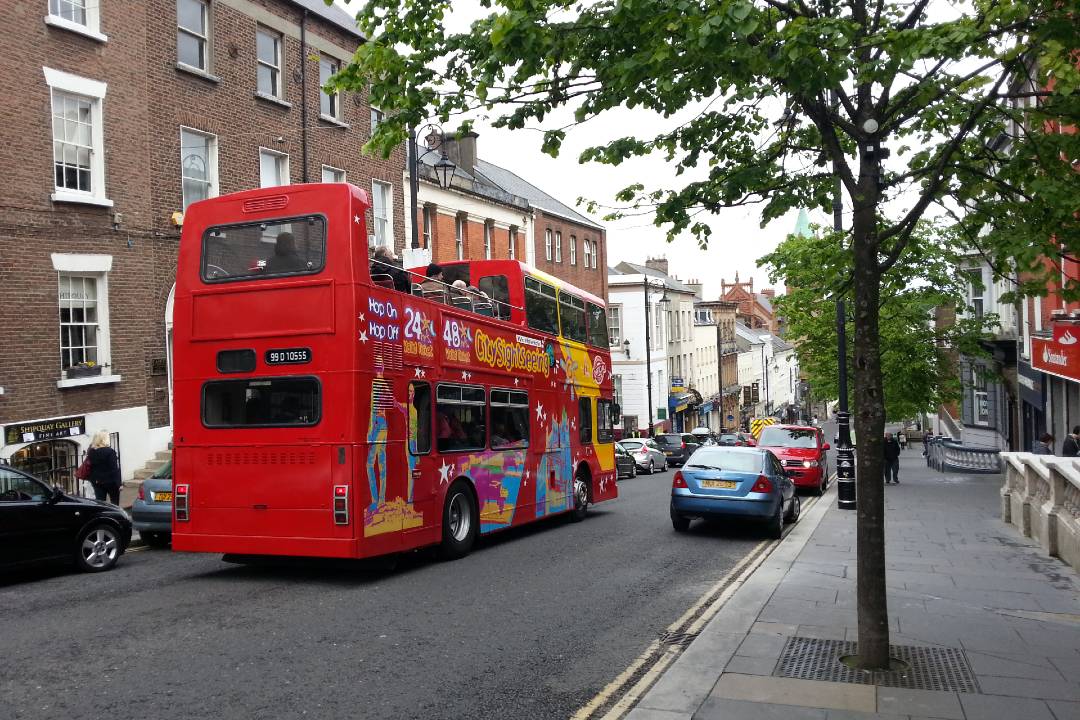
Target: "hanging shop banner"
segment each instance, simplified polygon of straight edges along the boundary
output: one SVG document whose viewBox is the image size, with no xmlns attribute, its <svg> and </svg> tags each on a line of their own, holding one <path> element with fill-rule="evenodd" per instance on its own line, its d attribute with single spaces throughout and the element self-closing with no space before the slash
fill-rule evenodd
<svg viewBox="0 0 1080 720">
<path fill-rule="evenodd" d="M 73 416 L 33 422 L 12 424 L 5 426 L 4 432 L 5 444 L 12 444 L 50 440 L 71 437 L 85 434 L 85 416 Z"/>
<path fill-rule="evenodd" d="M 1052 326 L 1052 336 L 1048 338 L 1032 336 L 1031 341 L 1031 366 L 1038 370 L 1075 381 L 1080 381 L 1080 325 L 1070 322 L 1054 322 Z"/>
</svg>

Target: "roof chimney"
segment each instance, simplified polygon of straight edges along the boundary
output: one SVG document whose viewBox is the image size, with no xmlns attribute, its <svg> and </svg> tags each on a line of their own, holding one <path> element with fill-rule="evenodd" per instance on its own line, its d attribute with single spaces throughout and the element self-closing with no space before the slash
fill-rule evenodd
<svg viewBox="0 0 1080 720">
<path fill-rule="evenodd" d="M 669 266 L 668 261 L 665 257 L 651 258 L 646 258 L 645 267 L 661 272 L 665 275 L 669 275 Z"/>
<path fill-rule="evenodd" d="M 765 288 L 761 290 L 761 294 L 767 297 L 771 298 L 775 298 L 776 292 L 774 288 Z"/>
<path fill-rule="evenodd" d="M 446 134 L 443 139 L 443 150 L 446 155 L 457 167 L 470 175 L 474 173 L 477 160 L 477 143 L 478 133 L 469 130 L 459 136 L 455 134 Z"/>
</svg>

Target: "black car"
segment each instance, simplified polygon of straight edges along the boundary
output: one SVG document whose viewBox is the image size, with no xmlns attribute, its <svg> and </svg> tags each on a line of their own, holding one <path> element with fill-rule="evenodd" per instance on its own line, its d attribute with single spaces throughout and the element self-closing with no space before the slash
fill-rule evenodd
<svg viewBox="0 0 1080 720">
<path fill-rule="evenodd" d="M 636 477 L 637 471 L 637 464 L 635 460 L 620 443 L 615 443 L 615 461 L 617 476 L 617 480 L 625 477 L 632 478 Z"/>
<path fill-rule="evenodd" d="M 112 569 L 127 548 L 131 538 L 132 526 L 129 516 L 119 507 L 103 502 L 67 495 L 58 488 L 52 488 L 28 474 L 5 465 L 0 465 L 0 568 L 8 568 L 42 562 L 74 560 L 79 569 L 90 573 Z"/>
<path fill-rule="evenodd" d="M 669 464 L 675 466 L 682 466 L 690 456 L 700 445 L 695 437 L 690 434 L 665 433 L 655 435 L 654 439 L 666 457 Z"/>
</svg>

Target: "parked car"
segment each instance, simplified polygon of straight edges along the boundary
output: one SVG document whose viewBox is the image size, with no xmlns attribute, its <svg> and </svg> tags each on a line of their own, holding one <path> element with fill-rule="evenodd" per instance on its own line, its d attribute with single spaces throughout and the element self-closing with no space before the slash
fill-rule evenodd
<svg viewBox="0 0 1080 720">
<path fill-rule="evenodd" d="M 88 572 L 96 572 L 112 569 L 130 543 L 132 528 L 130 517 L 121 508 L 107 503 L 66 494 L 59 488 L 53 488 L 29 474 L 5 465 L 0 465 L 0 567 L 7 568 L 46 562 L 74 561 L 79 569 Z"/>
<path fill-rule="evenodd" d="M 831 446 L 823 440 L 823 435 L 820 429 L 812 426 L 772 425 L 762 429 L 758 444 L 759 447 L 768 448 L 781 462 L 791 476 L 797 487 L 811 489 L 817 494 L 823 494 L 828 488 L 829 471 L 826 452 Z"/>
<path fill-rule="evenodd" d="M 628 451 L 623 447 L 621 443 L 615 442 L 615 460 L 617 479 L 621 479 L 625 477 L 632 478 L 636 477 L 637 471 L 637 463 Z"/>
<path fill-rule="evenodd" d="M 620 441 L 622 445 L 631 455 L 635 461 L 638 470 L 651 474 L 657 470 L 666 471 L 668 467 L 668 462 L 664 453 L 653 439 L 645 438 L 638 438 L 636 439 L 625 439 Z"/>
<path fill-rule="evenodd" d="M 688 457 L 701 445 L 692 434 L 665 433 L 656 435 L 654 439 L 666 457 L 669 464 L 673 466 L 682 466 Z"/>
<path fill-rule="evenodd" d="M 722 433 L 717 440 L 717 445 L 726 446 L 746 446 L 751 447 L 755 444 L 752 436 L 747 433 L 737 432 L 730 432 L 728 433 Z"/>
<path fill-rule="evenodd" d="M 708 427 L 698 427 L 693 429 L 690 433 L 699 446 L 706 446 L 715 444 L 716 438 L 715 434 Z"/>
<path fill-rule="evenodd" d="M 137 497 L 133 503 L 131 513 L 134 529 L 138 531 L 144 542 L 153 547 L 165 547 L 171 540 L 172 512 L 172 483 L 171 460 L 140 484 Z"/>
<path fill-rule="evenodd" d="M 671 490 L 670 515 L 673 527 L 678 533 L 687 531 L 693 518 L 739 517 L 765 522 L 770 537 L 780 538 L 785 523 L 796 523 L 801 513 L 801 502 L 793 483 L 778 460 L 770 451 L 756 448 L 716 446 L 698 449 L 674 476 Z"/>
</svg>

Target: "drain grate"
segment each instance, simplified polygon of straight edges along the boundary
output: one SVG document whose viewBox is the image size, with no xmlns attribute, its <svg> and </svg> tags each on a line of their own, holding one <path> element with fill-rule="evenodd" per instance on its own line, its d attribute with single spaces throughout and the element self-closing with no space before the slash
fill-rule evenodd
<svg viewBox="0 0 1080 720">
<path fill-rule="evenodd" d="M 890 656 L 905 661 L 910 667 L 902 671 L 870 672 L 850 668 L 840 661 L 841 656 L 856 654 L 856 642 L 799 637 L 789 637 L 772 675 L 783 677 L 874 685 L 889 687 L 925 690 L 979 693 L 979 688 L 967 659 L 962 650 L 956 648 L 897 645 L 890 645 Z"/>
<path fill-rule="evenodd" d="M 672 646 L 685 647 L 689 646 L 698 635 L 698 633 L 674 632 L 669 631 L 662 634 L 659 639 L 661 646 Z"/>
</svg>

